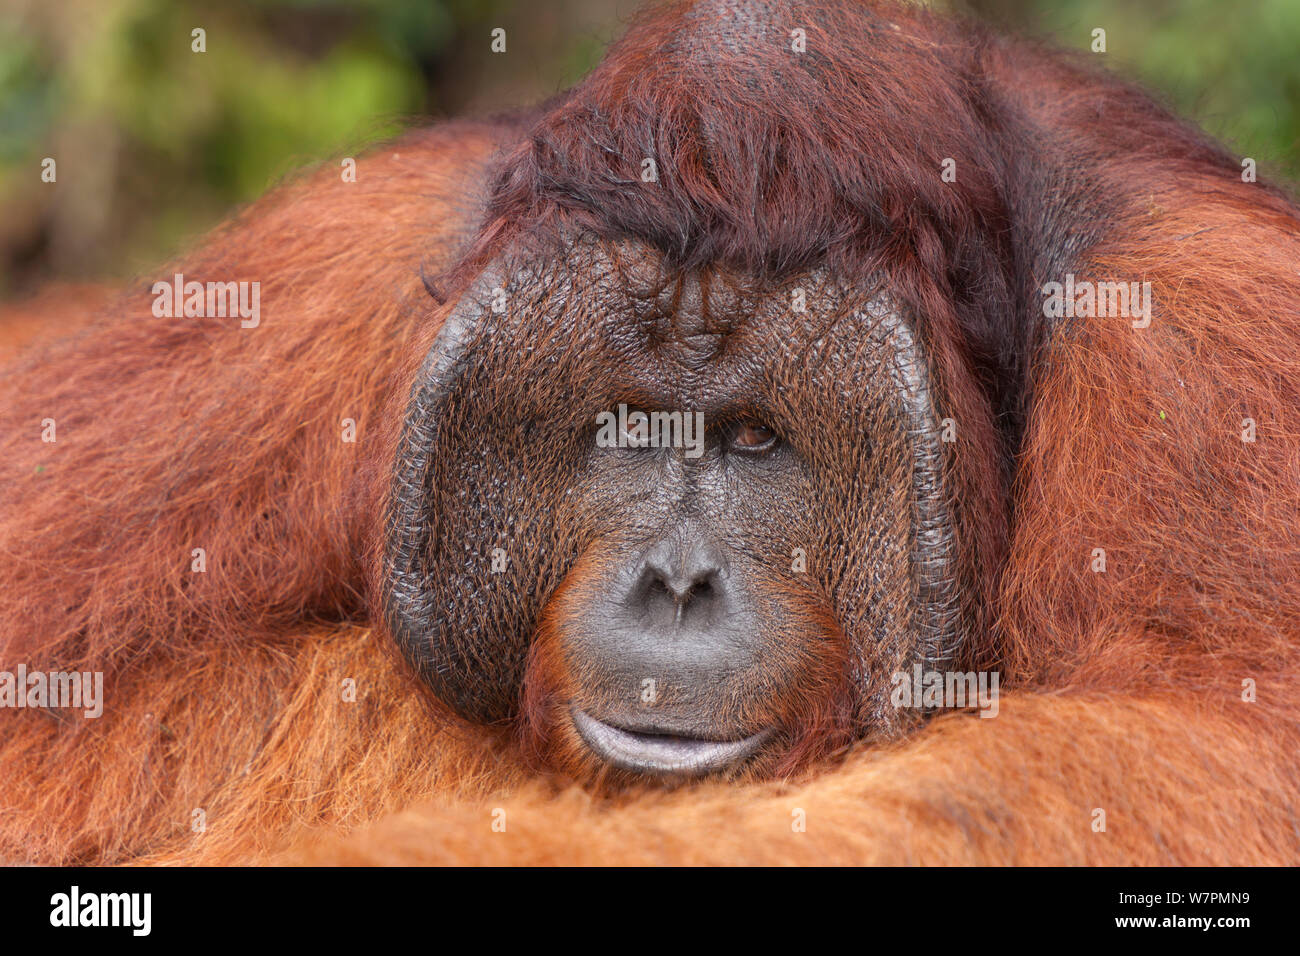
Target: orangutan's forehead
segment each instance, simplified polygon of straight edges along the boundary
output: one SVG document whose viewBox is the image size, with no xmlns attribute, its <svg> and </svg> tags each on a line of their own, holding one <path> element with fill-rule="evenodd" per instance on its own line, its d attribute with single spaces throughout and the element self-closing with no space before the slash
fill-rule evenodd
<svg viewBox="0 0 1300 956">
<path fill-rule="evenodd" d="M 799 317 L 810 312 L 825 315 L 843 306 L 846 291 L 822 268 L 778 278 L 754 276 L 717 262 L 687 269 L 678 268 L 662 252 L 639 240 L 626 239 L 615 242 L 588 242 L 572 247 L 569 257 L 570 270 L 581 275 L 592 293 L 597 294 L 611 308 L 610 317 L 629 323 L 648 337 L 653 345 L 709 346 L 710 341 L 741 335 L 760 336 L 778 320 L 788 330 L 800 323 Z M 600 276 L 595 285 L 591 285 L 591 275 Z"/>
<path fill-rule="evenodd" d="M 830 387 L 837 377 L 843 386 L 860 376 L 873 364 L 861 353 L 874 339 L 861 335 L 880 291 L 875 286 L 848 282 L 824 265 L 779 276 L 757 276 L 716 261 L 683 269 L 655 245 L 633 237 L 609 238 L 571 233 L 555 245 L 542 244 L 501 264 L 511 290 L 501 323 L 513 324 L 530 339 L 564 342 L 567 354 L 603 355 L 606 380 L 625 379 L 648 394 L 676 396 L 675 402 L 726 404 L 726 396 L 757 395 L 762 381 L 777 377 L 795 391 Z M 790 369 L 804 364 L 815 355 L 816 373 Z M 484 312 L 491 294 L 484 290 Z"/>
</svg>

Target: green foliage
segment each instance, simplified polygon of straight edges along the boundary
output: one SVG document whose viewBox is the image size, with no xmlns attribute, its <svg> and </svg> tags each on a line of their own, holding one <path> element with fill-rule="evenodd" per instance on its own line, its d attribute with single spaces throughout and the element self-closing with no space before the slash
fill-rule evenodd
<svg viewBox="0 0 1300 956">
<path fill-rule="evenodd" d="M 1167 104 L 1240 152 L 1257 160 L 1263 176 L 1271 175 L 1295 182 L 1300 179 L 1300 3 L 1295 0 L 1251 0 L 1240 5 L 1219 0 L 1067 0 L 1001 3 L 972 3 L 977 9 L 988 8 L 1005 22 L 1051 38 L 1062 45 L 1089 51 L 1094 27 L 1106 29 L 1106 65 L 1164 95 Z"/>
<path fill-rule="evenodd" d="M 0 203 L 12 206 L 34 191 L 41 157 L 55 155 L 60 165 L 60 189 L 72 190 L 67 178 L 94 152 L 111 171 L 108 233 L 85 262 L 69 264 L 68 272 L 121 271 L 172 255 L 187 238 L 209 227 L 233 204 L 255 198 L 279 177 L 307 162 L 358 151 L 399 131 L 426 108 L 426 83 L 420 58 L 435 58 L 456 30 L 447 3 L 425 2 L 258 0 L 220 5 L 174 0 L 106 0 L 61 10 L 56 10 L 36 28 L 0 20 Z M 76 29 L 66 18 L 88 9 L 94 23 Z M 206 30 L 206 51 L 192 50 L 194 28 Z M 59 227 L 58 217 L 50 212 L 49 221 L 32 226 L 47 233 Z M 56 244 L 58 239 L 36 232 L 26 242 Z"/>
</svg>

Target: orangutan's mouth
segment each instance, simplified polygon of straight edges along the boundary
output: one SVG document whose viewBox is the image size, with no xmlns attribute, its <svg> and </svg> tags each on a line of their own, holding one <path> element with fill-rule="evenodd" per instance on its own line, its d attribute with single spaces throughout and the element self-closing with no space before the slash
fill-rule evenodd
<svg viewBox="0 0 1300 956">
<path fill-rule="evenodd" d="M 612 765 L 633 772 L 660 775 L 703 775 L 727 768 L 753 755 L 772 734 L 770 729 L 739 739 L 728 740 L 708 739 L 662 732 L 635 731 L 614 726 L 598 719 L 577 708 L 572 708 L 571 715 L 575 729 L 593 753 Z"/>
</svg>

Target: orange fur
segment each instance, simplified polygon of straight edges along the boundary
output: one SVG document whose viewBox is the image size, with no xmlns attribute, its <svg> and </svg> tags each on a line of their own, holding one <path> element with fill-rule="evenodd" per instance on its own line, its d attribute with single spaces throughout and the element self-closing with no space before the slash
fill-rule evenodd
<svg viewBox="0 0 1300 956">
<path fill-rule="evenodd" d="M 979 655 L 1004 669 L 1000 716 L 946 715 L 900 743 L 842 753 L 786 781 L 704 783 L 669 791 L 599 795 L 539 776 L 506 728 L 467 728 L 429 701 L 379 634 L 366 628 L 361 588 L 378 521 L 376 484 L 396 438 L 380 411 L 397 402 L 438 326 L 418 278 L 451 267 L 478 219 L 483 172 L 505 128 L 460 124 L 416 134 L 364 160 L 355 186 L 325 168 L 240 214 L 183 264 L 187 277 L 263 278 L 261 334 L 243 335 L 237 324 L 152 319 L 146 285 L 121 297 L 84 333 L 10 358 L 0 390 L 5 497 L 0 502 L 0 666 L 104 669 L 110 704 L 98 722 L 32 710 L 0 712 L 0 859 L 35 862 L 650 863 L 1293 863 L 1300 858 L 1300 706 L 1296 635 L 1300 633 L 1300 313 L 1300 217 L 1289 202 L 1213 168 L 1092 135 L 1098 80 L 1012 47 L 987 50 L 987 68 L 1035 120 L 1078 139 L 1081 160 L 1103 168 L 1123 226 L 1085 255 L 1078 278 L 1143 277 L 1153 283 L 1156 316 L 1147 330 L 1116 319 L 1080 325 L 1054 338 L 1037 359 L 1013 498 L 1009 564 L 995 581 L 997 615 Z M 189 576 L 190 548 L 207 548 L 211 570 Z M 343 417 L 359 422 L 357 445 L 336 440 Z M 42 418 L 58 420 L 58 443 L 39 442 Z M 1239 440 L 1244 417 L 1259 424 L 1256 443 Z M 1106 573 L 1089 570 L 1093 548 L 1106 549 Z M 1091 829 L 1096 808 L 1107 810 L 1106 832 Z M 1241 699 L 1246 678 L 1257 682 L 1258 701 Z M 356 681 L 356 702 L 342 699 L 347 678 Z"/>
</svg>

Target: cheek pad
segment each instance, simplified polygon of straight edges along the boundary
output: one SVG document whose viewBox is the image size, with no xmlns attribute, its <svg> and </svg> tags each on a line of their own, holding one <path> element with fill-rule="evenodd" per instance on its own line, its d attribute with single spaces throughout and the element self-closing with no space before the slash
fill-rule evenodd
<svg viewBox="0 0 1300 956">
<path fill-rule="evenodd" d="M 516 711 L 531 639 L 543 604 L 561 580 L 582 545 L 582 529 L 569 520 L 563 504 L 589 454 L 590 430 L 584 410 L 591 401 L 583 369 L 593 366 L 590 338 L 572 323 L 565 269 L 548 276 L 496 268 L 485 272 L 450 312 L 413 385 L 393 470 L 385 530 L 384 603 L 386 626 L 407 660 L 441 701 L 469 720 L 484 723 L 508 719 Z"/>
</svg>

